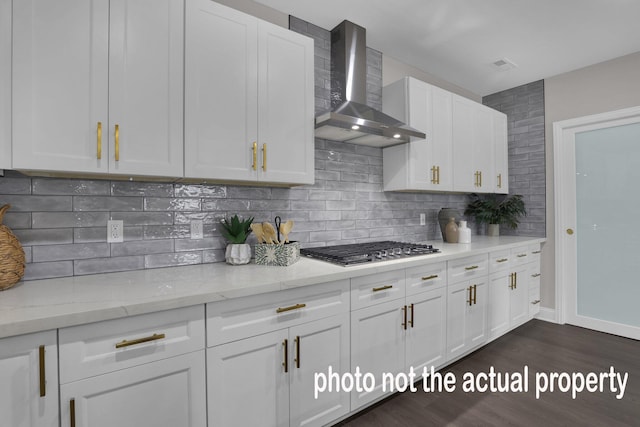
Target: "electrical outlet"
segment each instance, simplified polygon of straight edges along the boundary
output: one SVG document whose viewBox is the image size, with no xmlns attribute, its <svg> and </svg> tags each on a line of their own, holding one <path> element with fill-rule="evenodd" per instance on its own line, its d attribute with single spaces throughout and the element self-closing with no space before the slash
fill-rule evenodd
<svg viewBox="0 0 640 427">
<path fill-rule="evenodd" d="M 107 243 L 116 243 L 123 242 L 123 220 L 109 220 L 107 224 Z"/>
<path fill-rule="evenodd" d="M 424 226 L 425 224 L 426 226 L 426 217 L 425 213 L 420 213 L 420 225 Z"/>
<path fill-rule="evenodd" d="M 201 220 L 193 220 L 190 224 L 190 238 L 193 239 L 203 239 L 203 221 Z"/>
</svg>

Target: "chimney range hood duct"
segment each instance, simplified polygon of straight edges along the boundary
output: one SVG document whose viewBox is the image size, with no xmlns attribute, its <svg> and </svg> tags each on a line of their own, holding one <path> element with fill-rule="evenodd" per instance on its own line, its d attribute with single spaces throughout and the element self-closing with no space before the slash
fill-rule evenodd
<svg viewBox="0 0 640 427">
<path fill-rule="evenodd" d="M 315 136 L 320 138 L 378 147 L 384 147 L 406 143 L 413 139 L 426 139 L 426 134 L 404 124 L 404 123 L 366 105 L 366 29 L 346 20 L 331 30 L 331 111 L 317 115 L 315 122 Z"/>
</svg>

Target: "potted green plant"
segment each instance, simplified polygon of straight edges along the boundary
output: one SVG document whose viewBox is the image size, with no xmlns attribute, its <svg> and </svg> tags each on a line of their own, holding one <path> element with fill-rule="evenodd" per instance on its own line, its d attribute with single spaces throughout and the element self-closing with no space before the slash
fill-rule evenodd
<svg viewBox="0 0 640 427">
<path fill-rule="evenodd" d="M 511 196 L 503 195 L 489 194 L 482 197 L 474 193 L 470 195 L 471 201 L 467 206 L 465 211 L 465 215 L 473 216 L 479 224 L 484 223 L 488 224 L 487 234 L 490 236 L 499 236 L 499 225 L 503 224 L 514 230 L 518 227 L 520 217 L 526 216 L 525 204 L 521 195 L 515 195 Z"/>
<path fill-rule="evenodd" d="M 253 217 L 246 219 L 240 219 L 237 214 L 230 218 L 224 218 L 221 222 L 222 228 L 221 233 L 229 242 L 226 248 L 225 257 L 227 264 L 240 265 L 249 263 L 251 259 L 251 246 L 245 242 L 252 231 L 250 227 L 253 221 Z"/>
</svg>

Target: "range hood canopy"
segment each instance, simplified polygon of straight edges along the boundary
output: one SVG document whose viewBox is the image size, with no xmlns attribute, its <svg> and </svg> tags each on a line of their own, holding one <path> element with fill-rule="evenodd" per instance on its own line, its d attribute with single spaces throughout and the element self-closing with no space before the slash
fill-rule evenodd
<svg viewBox="0 0 640 427">
<path fill-rule="evenodd" d="M 366 29 L 346 20 L 331 30 L 331 110 L 316 116 L 316 137 L 333 140 L 380 147 L 384 147 L 406 143 L 413 139 L 426 139 L 425 133 L 407 126 L 403 122 L 374 109 L 366 104 Z"/>
</svg>

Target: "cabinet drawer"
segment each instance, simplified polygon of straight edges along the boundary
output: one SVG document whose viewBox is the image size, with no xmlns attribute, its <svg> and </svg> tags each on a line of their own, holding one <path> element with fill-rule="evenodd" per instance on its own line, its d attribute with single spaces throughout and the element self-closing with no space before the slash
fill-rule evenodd
<svg viewBox="0 0 640 427">
<path fill-rule="evenodd" d="M 536 315 L 540 310 L 540 287 L 533 287 L 529 289 L 529 296 L 528 300 L 529 304 L 529 315 L 532 316 Z"/>
<path fill-rule="evenodd" d="M 497 251 L 489 253 L 489 272 L 493 273 L 506 270 L 510 267 L 512 255 L 510 250 L 505 250 Z"/>
<path fill-rule="evenodd" d="M 204 348 L 204 305 L 195 306 L 71 327 L 59 330 L 60 372 L 60 383 L 66 383 L 97 375 L 195 351 Z"/>
<path fill-rule="evenodd" d="M 394 271 L 378 274 L 359 277 L 351 279 L 351 309 L 353 310 L 405 297 L 405 270 Z"/>
<path fill-rule="evenodd" d="M 406 295 L 409 296 L 433 289 L 444 287 L 447 283 L 447 273 L 446 262 L 440 262 L 438 263 L 406 269 Z"/>
<path fill-rule="evenodd" d="M 447 275 L 449 284 L 455 283 L 477 277 L 482 276 L 486 276 L 488 273 L 488 254 L 482 254 L 484 255 L 479 255 L 448 261 L 448 270 Z"/>
<path fill-rule="evenodd" d="M 524 247 L 519 247 L 511 249 L 511 260 L 514 265 L 520 265 L 528 263 L 533 261 L 533 256 L 528 246 L 522 246 Z"/>
<path fill-rule="evenodd" d="M 317 285 L 235 299 L 228 301 L 221 301 L 207 304 L 207 346 L 209 347 L 254 336 L 318 319 L 349 311 L 349 280 L 341 280 Z"/>
<path fill-rule="evenodd" d="M 528 261 L 533 262 L 540 262 L 541 254 L 541 246 L 538 242 L 538 244 L 529 245 L 528 248 L 528 252 L 531 259 Z"/>
</svg>

